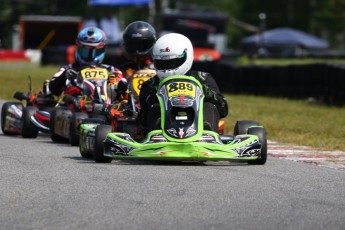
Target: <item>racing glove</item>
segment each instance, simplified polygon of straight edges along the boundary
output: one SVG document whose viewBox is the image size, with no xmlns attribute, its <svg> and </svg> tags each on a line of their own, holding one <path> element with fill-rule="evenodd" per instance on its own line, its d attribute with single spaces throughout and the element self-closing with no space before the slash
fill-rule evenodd
<svg viewBox="0 0 345 230">
<path fill-rule="evenodd" d="M 217 93 L 206 85 L 203 85 L 203 91 L 205 96 L 205 100 L 213 102 L 217 102 L 218 101 L 217 98 L 216 93 L 217 95 Z"/>
<path fill-rule="evenodd" d="M 72 80 L 76 79 L 77 73 L 78 75 L 77 71 L 76 71 L 73 69 L 69 69 L 67 70 L 66 71 L 66 78 L 70 80 L 70 81 L 74 81 Z"/>
<path fill-rule="evenodd" d="M 76 71 L 72 69 L 68 69 L 68 71 L 67 69 L 65 74 L 66 78 L 66 86 L 68 87 L 75 86 L 77 85 L 76 80 L 77 75 L 77 71 Z"/>
</svg>

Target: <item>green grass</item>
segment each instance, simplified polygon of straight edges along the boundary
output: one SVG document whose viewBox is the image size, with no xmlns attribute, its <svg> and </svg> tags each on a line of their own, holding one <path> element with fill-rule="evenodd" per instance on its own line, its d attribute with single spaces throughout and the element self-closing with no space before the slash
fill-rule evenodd
<svg viewBox="0 0 345 230">
<path fill-rule="evenodd" d="M 242 66 L 251 65 L 264 65 L 275 66 L 296 65 L 312 64 L 319 63 L 325 63 L 340 64 L 344 64 L 345 60 L 343 59 L 323 59 L 303 58 L 282 59 L 258 58 L 250 58 L 246 56 L 241 56 L 241 57 L 237 59 L 236 63 L 239 65 L 244 65 Z"/>
<path fill-rule="evenodd" d="M 227 95 L 228 102 L 230 106 L 230 113 L 226 120 L 227 127 L 225 132 L 232 132 L 236 120 L 247 119 L 256 120 L 265 127 L 268 133 L 268 139 L 286 143 L 310 146 L 322 149 L 331 150 L 340 150 L 345 151 L 345 108 L 330 107 L 306 101 L 271 98 L 254 96 L 234 95 Z"/>
<path fill-rule="evenodd" d="M 230 108 L 230 113 L 226 119 L 226 132 L 232 134 L 234 125 L 236 120 L 245 119 L 249 119 L 256 120 L 267 129 L 269 139 L 281 142 L 303 145 L 329 150 L 340 150 L 345 151 L 345 108 L 330 107 L 300 100 L 293 100 L 241 95 L 226 95 Z M 43 81 L 50 78 L 57 70 L 59 66 L 35 66 L 18 64 L 14 63 L 6 64 L 0 63 L 0 98 L 3 99 L 11 100 L 15 91 L 19 91 L 28 92 L 28 86 L 27 76 L 31 74 L 33 90 L 37 92 L 42 88 Z"/>
<path fill-rule="evenodd" d="M 29 87 L 28 76 L 31 76 L 32 85 L 32 89 L 34 92 L 38 92 L 42 89 L 44 80 L 51 79 L 54 73 L 58 70 L 59 66 L 45 66 L 43 67 L 26 63 L 14 62 L 6 63 L 8 62 L 0 62 L 0 98 L 2 99 L 13 100 L 13 96 L 16 91 L 29 92 Z"/>
</svg>

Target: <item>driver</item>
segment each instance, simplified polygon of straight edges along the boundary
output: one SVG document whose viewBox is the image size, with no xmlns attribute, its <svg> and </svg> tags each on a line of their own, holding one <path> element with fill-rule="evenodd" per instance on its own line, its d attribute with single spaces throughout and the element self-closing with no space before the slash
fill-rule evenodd
<svg viewBox="0 0 345 230">
<path fill-rule="evenodd" d="M 81 69 L 92 66 L 99 67 L 107 69 L 109 75 L 108 80 L 109 84 L 117 85 L 121 81 L 126 81 L 126 79 L 122 77 L 121 71 L 113 66 L 105 64 L 101 64 L 105 56 L 105 46 L 107 38 L 104 32 L 100 29 L 96 27 L 86 27 L 80 31 L 76 39 L 75 63 L 64 65 L 56 72 L 52 78 L 49 83 L 49 89 L 51 93 L 57 96 L 61 95 L 63 91 L 67 94 L 72 95 L 78 95 L 81 93 L 81 89 L 75 86 L 75 81 L 77 74 Z"/>
<path fill-rule="evenodd" d="M 77 73 L 84 68 L 94 66 L 106 69 L 108 73 L 108 84 L 110 84 L 112 90 L 115 90 L 112 100 L 114 100 L 122 94 L 118 88 L 119 82 L 126 82 L 126 79 L 122 77 L 122 72 L 118 69 L 110 65 L 102 64 L 105 54 L 105 49 L 106 35 L 101 29 L 94 27 L 86 27 L 80 31 L 76 39 L 75 61 L 74 63 L 61 66 L 59 70 L 55 73 L 50 81 L 44 85 L 44 91 L 51 93 L 56 96 L 60 96 L 63 92 L 69 95 L 76 96 L 81 94 L 81 89 L 75 85 Z M 36 128 L 42 131 L 46 131 L 49 130 L 49 124 L 50 116 L 48 112 L 43 112 L 37 111 L 32 118 L 32 121 Z M 70 104 L 69 106 L 73 108 Z"/>
<path fill-rule="evenodd" d="M 224 97 L 220 92 L 215 80 L 210 73 L 192 70 L 191 69 L 194 57 L 192 43 L 186 36 L 176 33 L 169 33 L 159 38 L 153 48 L 153 60 L 154 66 L 157 72 L 157 75 L 145 82 L 142 86 L 140 95 L 141 115 L 141 120 L 144 130 L 148 132 L 153 130 L 159 128 L 160 109 L 156 95 L 157 90 L 160 80 L 173 75 L 185 75 L 195 77 L 202 85 L 205 96 L 204 101 L 204 129 L 210 130 L 218 132 L 218 125 L 219 119 L 227 116 L 228 112 L 228 104 Z"/>
<path fill-rule="evenodd" d="M 123 47 L 125 55 L 128 61 L 119 67 L 123 74 L 123 75 L 131 85 L 131 87 L 136 87 L 140 89 L 134 90 L 134 92 L 140 91 L 142 80 L 139 81 L 141 84 L 135 85 L 131 82 L 133 74 L 140 72 L 141 79 L 145 79 L 152 77 L 156 74 L 152 62 L 152 49 L 156 41 L 156 32 L 152 25 L 147 22 L 143 21 L 135 21 L 129 24 L 128 24 L 123 33 Z M 119 88 L 124 88 L 125 90 L 127 86 L 123 85 L 122 82 L 119 84 Z M 139 101 L 137 93 L 134 94 L 136 100 Z"/>
</svg>

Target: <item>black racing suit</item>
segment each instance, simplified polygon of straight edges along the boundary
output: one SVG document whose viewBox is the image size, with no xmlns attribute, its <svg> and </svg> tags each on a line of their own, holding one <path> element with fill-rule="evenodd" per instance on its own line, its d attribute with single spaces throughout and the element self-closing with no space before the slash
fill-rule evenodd
<svg viewBox="0 0 345 230">
<path fill-rule="evenodd" d="M 204 129 L 211 130 L 217 132 L 219 119 L 227 116 L 228 112 L 228 105 L 226 100 L 220 92 L 218 86 L 216 82 L 210 73 L 203 72 L 199 71 L 194 71 L 192 70 L 184 75 L 195 77 L 202 85 L 205 96 L 204 101 Z M 160 115 L 160 111 L 158 103 L 158 99 L 156 95 L 158 85 L 160 80 L 158 76 L 156 76 L 145 82 L 142 86 L 140 94 L 140 102 L 141 108 L 140 113 L 140 117 L 144 130 L 148 132 L 158 128 Z"/>
</svg>

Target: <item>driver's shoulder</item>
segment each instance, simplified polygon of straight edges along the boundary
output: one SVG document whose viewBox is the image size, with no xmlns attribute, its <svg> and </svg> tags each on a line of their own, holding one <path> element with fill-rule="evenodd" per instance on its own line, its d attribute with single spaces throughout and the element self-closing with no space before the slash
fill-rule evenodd
<svg viewBox="0 0 345 230">
<path fill-rule="evenodd" d="M 159 75 L 156 75 L 150 78 L 146 81 L 143 83 L 145 85 L 151 88 L 154 88 L 158 86 L 160 81 L 159 77 L 157 76 Z"/>
<path fill-rule="evenodd" d="M 190 70 L 187 74 L 188 76 L 192 76 L 194 77 L 202 83 L 206 82 L 208 77 L 211 75 L 211 74 L 207 72 L 194 70 Z"/>
</svg>

